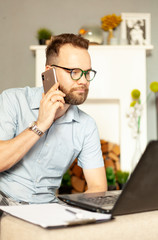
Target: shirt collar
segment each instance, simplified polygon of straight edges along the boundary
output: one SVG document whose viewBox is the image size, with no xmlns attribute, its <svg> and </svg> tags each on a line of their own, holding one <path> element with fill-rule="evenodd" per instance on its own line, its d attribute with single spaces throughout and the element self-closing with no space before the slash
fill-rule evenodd
<svg viewBox="0 0 158 240">
<path fill-rule="evenodd" d="M 66 113 L 55 121 L 56 124 L 69 123 L 74 121 L 79 122 L 80 122 L 79 119 L 80 119 L 79 114 L 79 110 L 77 106 L 75 105 L 71 105 L 68 109 Z"/>
</svg>

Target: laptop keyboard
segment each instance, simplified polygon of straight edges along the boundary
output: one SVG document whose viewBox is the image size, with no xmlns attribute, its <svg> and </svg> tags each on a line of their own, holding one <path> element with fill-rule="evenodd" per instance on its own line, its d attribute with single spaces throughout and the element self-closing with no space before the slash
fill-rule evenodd
<svg viewBox="0 0 158 240">
<path fill-rule="evenodd" d="M 114 205 L 118 198 L 119 194 L 118 195 L 108 196 L 101 196 L 90 198 L 89 196 L 89 198 L 81 196 L 79 199 L 80 200 L 95 204 L 99 206 L 103 206 L 107 205 L 105 206 L 110 205 Z"/>
</svg>

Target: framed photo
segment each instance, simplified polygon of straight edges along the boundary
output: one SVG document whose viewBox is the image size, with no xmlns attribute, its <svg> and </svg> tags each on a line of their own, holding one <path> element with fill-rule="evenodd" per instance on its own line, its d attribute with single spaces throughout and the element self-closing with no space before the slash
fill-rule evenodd
<svg viewBox="0 0 158 240">
<path fill-rule="evenodd" d="M 121 28 L 121 41 L 127 44 L 132 45 L 150 45 L 151 43 L 150 28 L 150 24 L 151 18 L 149 13 L 122 13 L 121 15 L 122 19 Z"/>
</svg>

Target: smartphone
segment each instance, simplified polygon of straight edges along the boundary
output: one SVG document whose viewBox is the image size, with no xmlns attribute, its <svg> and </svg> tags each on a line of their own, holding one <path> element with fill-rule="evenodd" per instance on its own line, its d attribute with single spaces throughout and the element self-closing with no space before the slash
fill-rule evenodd
<svg viewBox="0 0 158 240">
<path fill-rule="evenodd" d="M 42 73 L 42 78 L 44 90 L 45 95 L 51 87 L 56 83 L 57 83 L 56 73 L 54 68 L 52 68 Z"/>
</svg>

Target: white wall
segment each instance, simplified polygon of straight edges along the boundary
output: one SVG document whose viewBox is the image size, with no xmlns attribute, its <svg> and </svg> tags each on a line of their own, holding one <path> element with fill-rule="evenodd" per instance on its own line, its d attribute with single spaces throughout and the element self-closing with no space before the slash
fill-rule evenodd
<svg viewBox="0 0 158 240">
<path fill-rule="evenodd" d="M 16 0 L 12 1 L 8 0 L 0 0 L 0 30 L 1 28 L 0 40 L 0 92 L 6 88 L 15 87 L 23 87 L 27 85 L 34 86 L 35 71 L 34 73 L 35 65 L 34 58 L 29 48 L 30 45 L 37 44 L 36 33 L 37 29 L 41 27 L 48 27 L 56 34 L 67 32 L 77 33 L 80 27 L 84 24 L 100 24 L 100 18 L 105 15 L 115 13 L 118 15 L 122 12 L 147 12 L 151 13 L 152 32 L 151 37 L 154 48 L 153 55 L 147 58 L 148 86 L 151 81 L 158 80 L 157 68 L 158 58 L 158 36 L 157 31 L 158 13 L 157 15 L 158 4 L 158 0 L 129 0 L 113 0 L 109 1 L 105 0 L 81 0 L 77 1 L 73 0 L 32 0 Z M 154 98 L 151 98 L 149 103 L 148 114 L 148 140 L 156 138 L 156 115 L 154 103 Z M 120 27 L 118 28 L 115 33 L 119 38 Z"/>
</svg>

